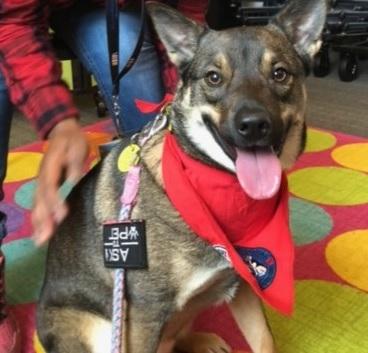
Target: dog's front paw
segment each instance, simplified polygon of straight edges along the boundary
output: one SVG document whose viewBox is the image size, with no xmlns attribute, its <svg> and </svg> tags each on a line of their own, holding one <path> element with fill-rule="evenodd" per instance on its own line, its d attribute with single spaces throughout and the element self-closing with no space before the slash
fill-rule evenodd
<svg viewBox="0 0 368 353">
<path fill-rule="evenodd" d="M 231 347 L 220 337 L 218 335 L 210 333 L 189 333 L 186 337 L 182 338 L 177 342 L 176 349 L 177 351 L 185 353 L 231 353 L 232 351 Z"/>
</svg>

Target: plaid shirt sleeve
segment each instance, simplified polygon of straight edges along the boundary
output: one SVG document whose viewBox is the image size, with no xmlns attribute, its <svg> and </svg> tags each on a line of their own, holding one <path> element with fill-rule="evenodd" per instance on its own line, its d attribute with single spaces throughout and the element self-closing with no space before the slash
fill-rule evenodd
<svg viewBox="0 0 368 353">
<path fill-rule="evenodd" d="M 54 56 L 48 34 L 48 10 L 47 2 L 39 0 L 16 1 L 12 0 L 2 0 L 0 7 L 0 69 L 5 77 L 9 90 L 11 101 L 33 124 L 41 137 L 46 137 L 50 130 L 60 121 L 67 118 L 78 116 L 78 111 L 74 105 L 71 94 L 61 79 L 61 65 Z"/>
</svg>

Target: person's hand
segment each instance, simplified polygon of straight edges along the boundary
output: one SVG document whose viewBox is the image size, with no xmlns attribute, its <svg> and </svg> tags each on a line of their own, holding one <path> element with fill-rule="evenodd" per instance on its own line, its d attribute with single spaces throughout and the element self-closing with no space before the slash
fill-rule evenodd
<svg viewBox="0 0 368 353">
<path fill-rule="evenodd" d="M 34 234 L 33 238 L 37 245 L 45 243 L 52 235 L 57 227 L 67 215 L 68 209 L 66 204 L 59 193 L 59 188 L 64 179 L 73 184 L 78 182 L 83 174 L 84 163 L 88 155 L 88 142 L 76 119 L 71 118 L 59 122 L 51 131 L 49 135 L 49 145 L 42 162 L 39 174 L 38 181 L 32 213 L 32 221 L 34 230 Z"/>
</svg>

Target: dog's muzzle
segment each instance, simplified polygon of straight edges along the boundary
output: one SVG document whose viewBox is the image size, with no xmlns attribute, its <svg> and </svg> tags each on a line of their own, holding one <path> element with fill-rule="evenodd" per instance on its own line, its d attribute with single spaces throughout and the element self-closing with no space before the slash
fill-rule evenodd
<svg viewBox="0 0 368 353">
<path fill-rule="evenodd" d="M 266 113 L 261 112 L 257 114 L 237 114 L 235 118 L 235 128 L 236 132 L 243 141 L 242 142 L 250 146 L 264 146 L 270 144 L 271 130 L 271 122 Z"/>
<path fill-rule="evenodd" d="M 282 122 L 278 123 L 273 119 L 271 119 L 270 114 L 265 110 L 261 108 L 254 108 L 252 109 L 244 107 L 237 112 L 230 123 L 230 136 L 236 146 L 240 148 L 257 148 L 272 147 L 274 148 L 279 145 L 282 138 Z"/>
<path fill-rule="evenodd" d="M 236 174 L 240 184 L 246 193 L 254 199 L 266 199 L 274 196 L 279 189 L 281 182 L 281 166 L 276 153 L 272 141 L 275 131 L 270 119 L 265 111 L 260 110 L 256 112 L 251 112 L 239 111 L 235 116 L 232 121 L 227 120 L 227 126 L 231 128 L 225 130 L 217 128 L 209 117 L 204 115 L 203 120 L 207 127 L 211 132 L 216 141 L 223 150 L 234 162 Z M 279 145 L 282 138 L 282 132 L 279 134 L 280 138 Z"/>
</svg>

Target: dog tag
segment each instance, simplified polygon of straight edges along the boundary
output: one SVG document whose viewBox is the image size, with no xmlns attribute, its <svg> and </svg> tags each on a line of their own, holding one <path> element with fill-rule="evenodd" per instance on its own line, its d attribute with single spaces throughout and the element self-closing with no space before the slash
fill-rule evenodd
<svg viewBox="0 0 368 353">
<path fill-rule="evenodd" d="M 124 149 L 120 154 L 118 160 L 118 169 L 122 172 L 124 173 L 129 171 L 132 166 L 136 165 L 139 161 L 139 155 L 140 147 L 136 144 L 131 144 L 125 148 Z"/>
<path fill-rule="evenodd" d="M 145 229 L 145 220 L 131 220 L 127 221 L 104 224 L 103 227 L 103 241 L 104 261 L 105 267 L 110 268 L 139 269 L 147 268 L 146 234 Z"/>
</svg>

